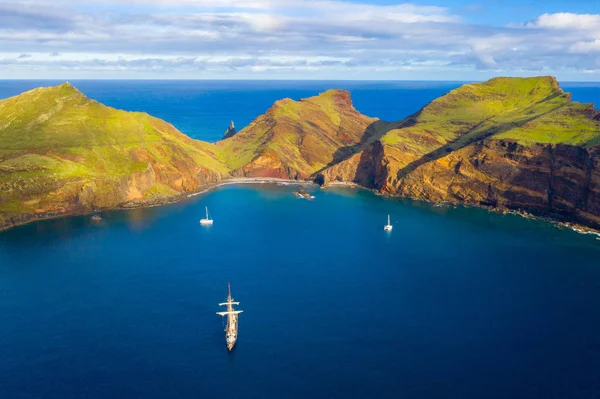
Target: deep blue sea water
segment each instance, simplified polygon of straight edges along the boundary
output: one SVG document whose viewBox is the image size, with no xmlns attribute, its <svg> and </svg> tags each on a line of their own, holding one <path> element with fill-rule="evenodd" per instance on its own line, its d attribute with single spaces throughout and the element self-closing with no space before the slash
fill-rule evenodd
<svg viewBox="0 0 600 399">
<path fill-rule="evenodd" d="M 437 207 L 422 202 L 383 198 L 362 190 L 343 188 L 314 190 L 315 202 L 294 198 L 294 186 L 245 185 L 225 186 L 179 203 L 155 208 L 103 213 L 104 221 L 96 223 L 84 216 L 36 223 L 0 233 L 0 398 L 523 398 L 600 398 L 600 241 L 541 221 L 491 213 L 480 209 Z M 81 82 L 72 82 L 92 98 L 120 108 L 146 111 L 170 121 L 187 134 L 207 140 L 219 139 L 231 118 L 241 127 L 280 97 L 304 98 L 334 86 L 349 89 L 360 112 L 390 120 L 402 118 L 458 84 L 415 82 L 384 83 L 346 82 L 216 82 Z M 217 303 L 225 299 L 228 280 L 241 307 L 240 336 L 235 352 L 227 353 Z M 600 99 L 599 85 L 564 85 L 580 102 Z M 0 82 L 0 98 L 12 95 L 44 82 Z M 198 224 L 207 205 L 216 223 L 208 229 Z M 395 231 L 388 235 L 382 228 L 391 213 Z"/>
</svg>

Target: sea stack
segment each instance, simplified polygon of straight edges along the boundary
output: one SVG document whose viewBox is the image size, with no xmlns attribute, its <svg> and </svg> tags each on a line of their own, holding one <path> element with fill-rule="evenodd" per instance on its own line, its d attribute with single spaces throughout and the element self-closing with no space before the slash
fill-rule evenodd
<svg viewBox="0 0 600 399">
<path fill-rule="evenodd" d="M 234 123 L 234 121 L 231 121 L 229 126 L 224 135 L 223 139 L 226 139 L 232 137 L 237 133 Z"/>
</svg>

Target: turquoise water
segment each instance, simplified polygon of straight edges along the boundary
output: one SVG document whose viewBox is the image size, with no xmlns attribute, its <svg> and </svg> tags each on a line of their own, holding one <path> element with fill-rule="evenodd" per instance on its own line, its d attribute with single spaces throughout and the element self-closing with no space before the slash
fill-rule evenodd
<svg viewBox="0 0 600 399">
<path fill-rule="evenodd" d="M 176 204 L 146 209 L 106 212 L 99 224 L 88 217 L 73 217 L 27 225 L 0 234 L 0 398 L 474 398 L 596 398 L 600 396 L 600 242 L 593 236 L 585 236 L 542 222 L 470 208 L 435 207 L 427 203 L 384 198 L 362 190 L 345 188 L 313 189 L 316 201 L 297 199 L 292 194 L 296 187 L 272 185 L 225 186 Z M 162 82 L 85 82 L 76 85 L 92 97 L 120 108 L 145 110 L 161 116 L 195 137 L 211 140 L 220 137 L 232 115 L 245 122 L 266 109 L 273 97 L 306 97 L 331 86 L 331 82 L 288 82 L 269 89 L 253 83 L 224 83 L 188 82 L 188 88 Z M 409 82 L 386 84 L 339 83 L 352 91 L 357 109 L 374 116 L 398 120 L 447 90 L 452 84 Z M 235 351 L 227 353 L 217 303 L 223 301 L 230 280 L 234 297 L 241 302 L 240 337 Z M 0 97 L 5 97 L 40 82 L 0 82 Z M 600 97 L 599 87 L 579 86 L 574 99 L 589 101 Z M 207 205 L 216 221 L 210 229 L 198 225 Z M 382 230 L 389 213 L 395 226 L 391 235 Z"/>
</svg>

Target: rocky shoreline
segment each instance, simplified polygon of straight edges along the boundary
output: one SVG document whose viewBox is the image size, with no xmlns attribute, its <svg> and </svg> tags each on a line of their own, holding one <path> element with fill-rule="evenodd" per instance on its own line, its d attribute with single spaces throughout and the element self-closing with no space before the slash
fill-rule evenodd
<svg viewBox="0 0 600 399">
<path fill-rule="evenodd" d="M 429 203 L 435 206 L 461 207 L 482 209 L 486 211 L 501 214 L 507 214 L 519 216 L 526 219 L 539 220 L 546 222 L 557 228 L 566 228 L 574 231 L 580 234 L 587 235 L 596 235 L 600 241 L 600 231 L 587 226 L 568 221 L 562 221 L 556 218 L 545 216 L 536 215 L 532 213 L 523 210 L 495 207 L 466 203 L 442 201 L 438 202 L 425 199 L 400 196 L 379 191 L 375 189 L 364 187 L 357 183 L 336 181 L 321 187 L 322 189 L 326 189 L 330 187 L 339 187 L 356 188 L 369 191 L 377 195 L 395 199 L 407 199 L 413 201 L 419 201 Z"/>
<path fill-rule="evenodd" d="M 299 180 L 267 177 L 263 178 L 257 177 L 236 177 L 205 185 L 195 192 L 187 193 L 144 201 L 138 201 L 124 204 L 118 207 L 94 210 L 86 212 L 81 212 L 61 214 L 47 214 L 33 215 L 29 218 L 24 218 L 22 222 L 16 221 L 12 223 L 0 224 L 0 232 L 38 221 L 53 220 L 68 217 L 92 215 L 103 211 L 127 210 L 156 207 L 180 202 L 186 199 L 207 193 L 219 187 L 230 185 L 258 184 L 298 185 L 305 186 L 310 185 L 319 186 L 311 180 Z M 356 188 L 373 192 L 374 194 L 391 198 L 428 202 L 437 206 L 444 206 L 478 208 L 495 213 L 516 215 L 524 218 L 545 221 L 558 228 L 566 228 L 584 235 L 595 235 L 600 241 L 600 231 L 583 225 L 567 221 L 561 221 L 555 218 L 535 215 L 526 211 L 464 203 L 444 202 L 437 202 L 424 199 L 406 197 L 393 195 L 362 186 L 357 183 L 336 181 L 320 187 L 322 189 L 339 187 Z"/>
<path fill-rule="evenodd" d="M 222 186 L 241 184 L 274 184 L 297 185 L 310 185 L 315 184 L 310 181 L 297 180 L 266 177 L 268 178 L 236 178 L 226 179 L 216 183 L 211 183 L 201 187 L 196 192 L 190 193 L 184 193 L 171 196 L 159 197 L 155 197 L 150 200 L 129 202 L 116 207 L 97 209 L 82 212 L 60 213 L 50 212 L 46 213 L 21 215 L 0 221 L 0 232 L 35 222 L 47 220 L 53 220 L 68 217 L 92 215 L 101 212 L 119 210 L 126 210 L 155 207 L 179 202 L 191 197 L 201 195 Z"/>
<path fill-rule="evenodd" d="M 33 90 L 3 101 L 9 116 L 29 120 L 50 103 L 62 104 L 41 127 L 34 121 L 25 127 L 5 125 L 0 141 L 0 230 L 35 221 L 115 209 L 126 209 L 155 206 L 176 202 L 225 184 L 311 184 L 368 188 L 379 195 L 479 207 L 499 212 L 516 212 L 526 217 L 530 213 L 585 232 L 600 230 L 600 112 L 591 104 L 572 103 L 570 94 L 563 92 L 554 77 L 495 78 L 486 82 L 464 85 L 432 101 L 415 114 L 397 122 L 386 122 L 363 115 L 354 108 L 349 91 L 332 90 L 298 101 L 283 98 L 249 125 L 232 136 L 213 144 L 191 139 L 167 123 L 143 113 L 128 113 L 95 103 L 69 84 Z M 125 131 L 98 122 L 93 112 L 101 112 L 130 126 Z M 82 136 L 81 125 L 94 127 L 92 136 Z M 41 134 L 42 128 L 57 131 L 60 135 Z M 24 134 L 31 138 L 25 143 L 20 141 Z M 72 118 L 72 112 L 83 119 Z"/>
</svg>

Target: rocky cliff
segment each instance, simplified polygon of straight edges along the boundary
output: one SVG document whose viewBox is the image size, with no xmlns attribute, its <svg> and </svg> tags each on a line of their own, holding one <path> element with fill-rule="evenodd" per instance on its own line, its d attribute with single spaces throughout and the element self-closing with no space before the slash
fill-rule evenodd
<svg viewBox="0 0 600 399">
<path fill-rule="evenodd" d="M 419 112 L 406 120 L 403 127 L 391 130 L 375 143 L 352 157 L 320 173 L 318 180 L 325 184 L 334 181 L 354 182 L 388 194 L 433 201 L 445 201 L 526 210 L 538 215 L 546 215 L 600 228 L 600 146 L 600 113 L 591 105 L 572 102 L 569 94 L 563 92 L 553 77 L 523 79 L 498 78 L 481 84 L 466 85 L 430 103 Z"/>
<path fill-rule="evenodd" d="M 285 99 L 276 102 L 269 110 L 231 138 L 217 143 L 223 160 L 238 176 L 257 177 L 275 177 L 293 179 L 306 179 L 314 173 L 333 165 L 357 151 L 377 137 L 381 136 L 381 121 L 364 116 L 354 109 L 349 92 L 338 90 L 331 90 L 317 96 L 297 101 Z"/>
<path fill-rule="evenodd" d="M 562 91 L 554 77 L 498 78 L 482 83 L 465 85 L 433 101 L 418 112 L 402 121 L 389 123 L 362 115 L 353 107 L 349 92 L 333 90 L 300 101 L 280 100 L 240 132 L 213 145 L 190 139 L 165 122 L 143 113 L 126 112 L 107 107 L 87 98 L 70 84 L 34 90 L 0 102 L 0 228 L 21 224 L 31 220 L 119 207 L 161 203 L 233 176 L 311 179 L 325 185 L 334 181 L 351 182 L 389 194 L 433 201 L 444 201 L 523 210 L 573 221 L 600 229 L 600 113 L 592 105 L 572 102 L 569 94 Z"/>
</svg>

